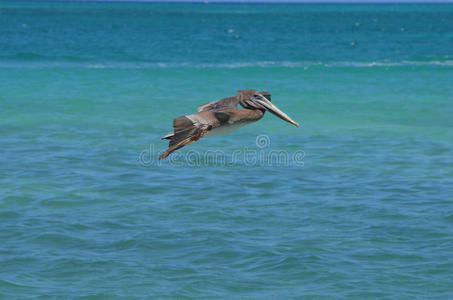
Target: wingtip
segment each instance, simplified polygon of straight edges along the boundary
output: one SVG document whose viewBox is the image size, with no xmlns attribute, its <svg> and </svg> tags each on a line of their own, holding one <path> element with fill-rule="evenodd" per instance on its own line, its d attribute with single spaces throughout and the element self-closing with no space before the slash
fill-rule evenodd
<svg viewBox="0 0 453 300">
<path fill-rule="evenodd" d="M 168 151 L 166 151 L 161 155 L 160 156 L 158 159 L 158 161 L 159 161 L 165 158 L 170 154 L 166 152 Z"/>
</svg>

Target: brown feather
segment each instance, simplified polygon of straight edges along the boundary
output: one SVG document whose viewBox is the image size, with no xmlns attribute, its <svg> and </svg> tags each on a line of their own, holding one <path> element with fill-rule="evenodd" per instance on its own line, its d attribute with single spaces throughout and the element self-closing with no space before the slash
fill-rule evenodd
<svg viewBox="0 0 453 300">
<path fill-rule="evenodd" d="M 221 122 L 219 118 L 226 122 L 229 116 L 221 112 L 203 111 L 189 116 L 182 116 L 175 119 L 173 123 L 174 130 L 173 134 L 167 134 L 164 138 L 170 140 L 169 147 L 159 158 L 160 160 L 166 157 L 174 151 L 194 142 L 197 141 L 213 128 L 219 126 Z"/>
<path fill-rule="evenodd" d="M 176 150 L 181 148 L 187 145 L 199 140 L 202 136 L 212 128 L 212 125 L 205 128 L 201 127 L 194 127 L 186 129 L 175 134 L 171 139 L 169 148 L 159 157 L 159 160 L 166 158 L 170 154 Z"/>
<path fill-rule="evenodd" d="M 198 107 L 198 112 L 205 111 L 214 111 L 218 110 L 236 108 L 239 101 L 239 99 L 235 96 L 231 97 L 228 97 L 220 100 L 209 102 L 205 104 Z"/>
</svg>

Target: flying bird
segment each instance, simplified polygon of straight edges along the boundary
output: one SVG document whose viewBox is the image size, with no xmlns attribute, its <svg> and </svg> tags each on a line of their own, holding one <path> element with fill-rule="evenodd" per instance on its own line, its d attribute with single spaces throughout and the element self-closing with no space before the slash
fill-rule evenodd
<svg viewBox="0 0 453 300">
<path fill-rule="evenodd" d="M 169 147 L 159 158 L 159 160 L 165 158 L 174 151 L 194 142 L 203 137 L 209 137 L 229 133 L 243 126 L 261 119 L 266 111 L 267 111 L 288 122 L 296 126 L 300 125 L 271 103 L 271 95 L 267 92 L 259 92 L 255 90 L 239 90 L 236 96 L 225 98 L 220 100 L 207 103 L 198 107 L 198 112 L 194 114 L 179 117 L 174 119 L 173 124 L 174 131 L 167 134 L 162 139 L 170 140 Z M 238 104 L 243 108 L 237 108 Z"/>
</svg>

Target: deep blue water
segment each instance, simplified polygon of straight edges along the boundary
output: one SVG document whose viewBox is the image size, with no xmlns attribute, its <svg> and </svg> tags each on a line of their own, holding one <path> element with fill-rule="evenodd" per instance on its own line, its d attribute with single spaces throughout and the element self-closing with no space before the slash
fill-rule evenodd
<svg viewBox="0 0 453 300">
<path fill-rule="evenodd" d="M 7 2 L 0 2 L 0 298 L 22 299 L 29 298 L 136 299 L 164 298 L 277 299 L 453 299 L 453 31 L 453 5 L 269 5 Z M 158 156 L 168 145 L 159 138 L 171 130 L 172 120 L 178 116 L 193 113 L 199 104 L 229 96 L 248 88 L 270 91 L 273 102 L 302 125 L 299 129 L 270 115 L 231 134 L 203 140 L 181 149 L 162 162 L 157 162 Z"/>
</svg>

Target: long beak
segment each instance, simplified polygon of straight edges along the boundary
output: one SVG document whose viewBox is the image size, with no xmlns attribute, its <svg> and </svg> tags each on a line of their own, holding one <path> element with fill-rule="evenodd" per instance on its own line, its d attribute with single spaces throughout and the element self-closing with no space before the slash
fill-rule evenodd
<svg viewBox="0 0 453 300">
<path fill-rule="evenodd" d="M 264 97 L 260 97 L 259 99 L 255 98 L 254 97 L 253 101 L 258 103 L 264 107 L 267 108 L 265 109 L 283 120 L 288 122 L 298 127 L 299 127 L 299 124 L 293 120 L 287 115 L 278 108 L 268 100 Z"/>
</svg>

